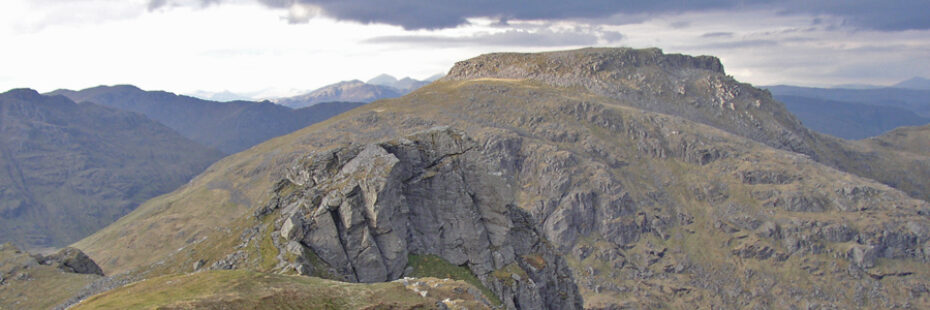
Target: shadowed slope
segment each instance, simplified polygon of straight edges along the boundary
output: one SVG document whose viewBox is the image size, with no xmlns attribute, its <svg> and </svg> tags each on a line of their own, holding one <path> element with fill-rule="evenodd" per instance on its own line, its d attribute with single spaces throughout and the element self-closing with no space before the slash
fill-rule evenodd
<svg viewBox="0 0 930 310">
<path fill-rule="evenodd" d="M 32 90 L 20 89 L 0 94 L 0 235 L 3 240 L 32 247 L 65 245 L 84 237 L 124 215 L 146 200 L 174 189 L 183 184 L 221 156 L 219 152 L 199 145 L 183 137 L 170 129 L 139 114 L 121 111 L 89 103 L 77 104 L 62 96 L 43 96 Z"/>
<path fill-rule="evenodd" d="M 177 131 L 190 139 L 209 147 L 215 148 L 228 154 L 238 152 L 277 136 L 283 135 L 362 105 L 357 102 L 330 102 L 312 107 L 295 110 L 266 101 L 260 102 L 242 101 L 220 102 L 209 101 L 162 91 L 144 91 L 132 85 L 118 85 L 116 86 L 100 86 L 79 91 L 59 90 L 50 93 L 67 96 L 75 101 L 88 101 L 123 110 L 141 113 Z"/>
</svg>

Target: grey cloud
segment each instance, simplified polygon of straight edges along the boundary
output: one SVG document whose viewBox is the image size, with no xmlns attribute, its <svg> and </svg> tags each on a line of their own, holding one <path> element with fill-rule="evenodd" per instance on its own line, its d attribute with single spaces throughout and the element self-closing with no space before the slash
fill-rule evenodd
<svg viewBox="0 0 930 310">
<path fill-rule="evenodd" d="M 162 7 L 166 5 L 166 0 L 150 0 L 148 5 L 148 9 L 150 10 L 154 10 L 158 8 Z"/>
<path fill-rule="evenodd" d="M 149 0 L 147 6 L 150 11 L 158 9 L 167 6 L 174 5 L 178 5 L 180 4 L 174 3 L 170 0 Z M 220 4 L 225 0 L 199 0 L 201 6 L 204 7 L 215 4 Z M 291 0 L 286 0 L 289 1 Z"/>
<path fill-rule="evenodd" d="M 607 41 L 610 42 L 618 42 L 625 38 L 625 37 L 622 33 L 614 31 L 602 31 L 601 33 L 601 37 Z"/>
<path fill-rule="evenodd" d="M 286 7 L 298 3 L 318 6 L 328 15 L 338 19 L 367 23 L 382 23 L 402 26 L 406 29 L 434 29 L 455 27 L 467 23 L 466 19 L 472 17 L 484 17 L 527 20 L 531 19 L 554 20 L 596 18 L 604 18 L 619 14 L 629 15 L 644 14 L 668 14 L 712 10 L 769 10 L 785 14 L 832 15 L 845 19 L 849 24 L 861 28 L 888 31 L 915 29 L 930 29 L 930 18 L 926 17 L 930 9 L 930 1 L 924 0 L 874 1 L 868 0 L 821 0 L 817 1 L 795 0 L 774 2 L 767 0 L 710 0 L 698 1 L 656 0 L 652 1 L 610 0 L 567 1 L 561 0 L 482 0 L 463 1 L 457 0 L 399 0 L 390 2 L 371 0 L 257 0 L 271 7 Z"/>
<path fill-rule="evenodd" d="M 478 44 L 496 46 L 514 46 L 527 47 L 570 46 L 592 45 L 597 43 L 597 36 L 587 32 L 541 30 L 533 32 L 522 30 L 510 30 L 499 33 L 488 33 L 462 37 L 401 35 L 403 36 L 382 36 L 366 40 L 367 43 L 403 43 L 454 46 Z M 611 36 L 623 35 L 617 33 L 612 33 Z"/>
<path fill-rule="evenodd" d="M 712 32 L 710 33 L 706 33 L 702 35 L 701 36 L 701 37 L 706 38 L 728 38 L 733 36 L 733 32 Z"/>
<path fill-rule="evenodd" d="M 676 22 L 670 23 L 670 26 L 674 29 L 682 29 L 687 28 L 691 26 L 691 22 L 687 21 L 678 21 Z"/>
<path fill-rule="evenodd" d="M 739 40 L 741 41 L 719 42 L 700 44 L 694 47 L 706 49 L 727 49 L 750 48 L 768 46 L 773 46 L 778 45 L 778 42 L 773 40 Z"/>
<path fill-rule="evenodd" d="M 575 1 L 553 0 L 474 0 L 467 1 L 455 0 L 398 0 L 389 2 L 376 0 L 256 0 L 270 7 L 286 8 L 297 3 L 318 6 L 330 17 L 364 23 L 382 23 L 401 26 L 406 29 L 438 29 L 455 27 L 467 23 L 467 18 L 476 17 L 497 18 L 504 22 L 508 19 L 537 20 L 556 20 L 606 18 L 613 16 L 632 16 L 668 14 L 714 10 L 766 10 L 788 15 L 830 15 L 842 18 L 848 25 L 864 29 L 887 31 L 930 29 L 930 0 L 890 0 L 886 1 L 866 0 L 792 0 L 775 2 L 768 0 L 713 0 L 691 1 L 669 0 L 638 1 L 626 0 L 595 0 Z M 149 0 L 149 8 L 153 9 L 169 4 L 171 0 Z M 201 0 L 204 5 L 225 0 Z M 820 19 L 813 19 L 815 25 Z M 688 27 L 682 24 L 675 27 Z"/>
</svg>

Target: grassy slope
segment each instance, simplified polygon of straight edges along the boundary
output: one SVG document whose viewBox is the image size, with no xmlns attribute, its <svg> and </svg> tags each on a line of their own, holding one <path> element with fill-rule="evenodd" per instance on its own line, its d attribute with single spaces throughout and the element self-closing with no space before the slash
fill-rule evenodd
<svg viewBox="0 0 930 310">
<path fill-rule="evenodd" d="M 426 309 L 435 307 L 437 302 L 447 298 L 451 300 L 460 299 L 473 307 L 479 306 L 466 295 L 455 292 L 454 288 L 468 288 L 463 282 L 441 281 L 440 286 L 427 289 L 428 295 L 424 297 L 409 289 L 401 282 L 392 282 L 372 284 L 355 284 L 310 277 L 267 274 L 240 270 L 227 271 L 215 271 L 157 277 L 139 282 L 92 297 L 77 305 L 72 309 L 259 309 Z M 437 281 L 427 279 L 421 281 Z"/>
<path fill-rule="evenodd" d="M 35 260 L 28 253 L 14 249 L 8 244 L 0 245 L 0 278 L 4 279 L 0 288 L 0 309 L 49 309 L 61 303 L 75 295 L 84 287 L 100 277 L 96 275 L 69 273 L 52 266 L 36 264 Z"/>
<path fill-rule="evenodd" d="M 196 144 L 170 129 L 139 114 L 121 111 L 90 103 L 75 103 L 60 96 L 43 96 L 31 90 L 14 90 L 0 95 L 0 187 L 0 241 L 10 241 L 25 247 L 63 246 L 76 241 L 111 223 L 148 199 L 175 189 L 222 156 L 219 152 Z"/>
</svg>

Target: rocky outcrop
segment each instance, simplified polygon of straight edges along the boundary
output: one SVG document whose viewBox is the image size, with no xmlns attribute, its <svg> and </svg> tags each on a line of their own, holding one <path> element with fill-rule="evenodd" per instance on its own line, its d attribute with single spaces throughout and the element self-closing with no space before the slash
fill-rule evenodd
<svg viewBox="0 0 930 310">
<path fill-rule="evenodd" d="M 65 309 L 58 304 L 68 300 L 90 287 L 96 282 L 106 279 L 97 264 L 85 255 L 82 251 L 72 248 L 65 248 L 53 254 L 46 256 L 38 254 L 31 254 L 18 248 L 10 243 L 0 244 L 0 309 Z M 81 299 L 74 299 L 73 303 Z"/>
<path fill-rule="evenodd" d="M 347 281 L 376 282 L 393 280 L 403 277 L 408 264 L 408 255 L 435 255 L 454 265 L 465 266 L 509 308 L 538 309 L 581 309 L 581 298 L 564 261 L 534 227 L 535 222 L 530 215 L 514 206 L 513 192 L 497 172 L 489 171 L 487 162 L 478 150 L 478 145 L 462 133 L 446 128 L 435 128 L 397 140 L 374 144 L 350 146 L 311 154 L 296 163 L 276 188 L 277 196 L 261 214 L 279 214 L 277 235 L 285 257 L 282 263 L 302 274 L 330 274 Z"/>
<path fill-rule="evenodd" d="M 104 275 L 103 271 L 95 262 L 79 249 L 70 247 L 66 247 L 53 254 L 46 256 L 37 255 L 37 260 L 44 265 L 51 265 L 67 272 L 83 274 L 94 274 L 102 276 Z"/>
<path fill-rule="evenodd" d="M 811 134 L 781 103 L 774 100 L 770 93 L 739 82 L 726 75 L 718 58 L 710 56 L 690 56 L 678 54 L 664 54 L 661 49 L 601 48 L 584 48 L 586 49 L 540 53 L 493 53 L 458 62 L 442 80 L 455 81 L 482 79 L 527 79 L 558 87 L 580 87 L 598 95 L 618 99 L 624 105 L 677 116 L 716 127 L 778 148 L 808 154 L 814 154 L 811 144 Z"/>
</svg>

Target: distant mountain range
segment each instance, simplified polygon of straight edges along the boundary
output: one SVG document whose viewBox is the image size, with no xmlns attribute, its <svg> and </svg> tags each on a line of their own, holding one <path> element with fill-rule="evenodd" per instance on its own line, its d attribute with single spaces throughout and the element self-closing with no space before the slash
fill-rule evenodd
<svg viewBox="0 0 930 310">
<path fill-rule="evenodd" d="M 0 94 L 0 226 L 0 242 L 11 241 L 26 247 L 61 246 L 77 240 L 114 221 L 148 199 L 177 188 L 225 154 L 238 152 L 271 138 L 292 132 L 364 104 L 359 102 L 328 102 L 297 110 L 271 103 L 246 101 L 216 102 L 160 91 L 145 91 L 130 85 L 92 87 L 80 91 L 58 90 L 43 96 L 32 90 L 20 89 Z"/>
<path fill-rule="evenodd" d="M 812 129 L 846 139 L 860 139 L 878 135 L 898 127 L 920 125 L 930 123 L 930 90 L 899 88 L 895 87 L 850 89 L 836 88 L 816 88 L 780 85 L 764 87 L 770 91 L 777 100 L 782 101 L 791 112 Z M 918 88 L 925 79 L 916 78 L 896 84 Z"/>
<path fill-rule="evenodd" d="M 388 74 L 381 74 L 362 83 L 367 84 L 364 89 L 351 89 L 357 86 L 361 80 L 352 80 L 335 83 L 312 90 L 285 89 L 271 88 L 257 91 L 243 92 L 235 92 L 227 90 L 219 91 L 212 91 L 198 90 L 183 94 L 205 100 L 222 102 L 235 101 L 263 101 L 267 100 L 278 103 L 288 102 L 287 106 L 294 107 L 302 107 L 300 102 L 307 101 L 310 105 L 321 102 L 334 101 L 348 101 L 367 102 L 392 97 L 393 93 L 402 95 L 442 78 L 445 74 L 439 73 L 422 80 L 405 77 L 400 79 Z M 392 88 L 389 92 L 379 87 L 373 87 L 378 90 L 372 90 L 373 86 L 380 86 Z M 343 91 L 333 91 L 341 87 Z M 324 98 L 317 100 L 313 100 L 318 97 Z M 311 96 L 312 92 L 317 95 Z"/>
<path fill-rule="evenodd" d="M 68 244 L 90 234 L 129 212 L 144 201 L 177 188 L 222 156 L 220 152 L 203 146 L 182 136 L 173 130 L 140 114 L 111 108 L 87 102 L 77 103 L 63 96 L 45 96 L 28 89 L 17 89 L 0 94 L 0 242 L 10 241 L 29 247 L 60 246 Z"/>
<path fill-rule="evenodd" d="M 177 131 L 186 137 L 208 147 L 215 148 L 227 154 L 235 153 L 274 137 L 279 136 L 310 125 L 364 104 L 360 102 L 329 102 L 311 107 L 296 110 L 267 101 L 260 102 L 246 101 L 215 102 L 163 91 L 145 91 L 130 85 L 92 87 L 81 91 L 65 90 L 57 90 L 50 93 L 63 95 L 77 101 L 88 101 L 119 109 L 141 113 Z"/>
<path fill-rule="evenodd" d="M 382 74 L 367 81 L 366 84 L 378 85 L 391 87 L 402 91 L 409 92 L 419 88 L 443 77 L 443 74 L 438 74 L 430 77 L 424 80 L 416 80 L 409 77 L 398 79 L 393 76 L 385 74 Z"/>
<path fill-rule="evenodd" d="M 403 91 L 391 87 L 385 86 L 368 84 L 358 80 L 350 80 L 328 85 L 309 93 L 292 97 L 275 99 L 274 102 L 283 106 L 294 108 L 303 108 L 312 106 L 322 102 L 341 101 L 362 102 L 366 103 L 381 99 L 398 97 L 404 95 Z"/>
<path fill-rule="evenodd" d="M 915 77 L 895 84 L 891 87 L 898 88 L 910 89 L 921 90 L 930 90 L 930 79 L 919 77 Z"/>
<path fill-rule="evenodd" d="M 399 97 L 430 83 L 435 80 L 442 77 L 442 75 L 436 75 L 422 81 L 406 77 L 399 80 L 391 75 L 382 74 L 365 82 L 358 80 L 345 81 L 325 86 L 305 94 L 291 97 L 274 99 L 275 103 L 293 108 L 301 108 L 311 106 L 323 102 L 338 101 L 361 102 L 370 102 L 382 99 Z"/>
</svg>

